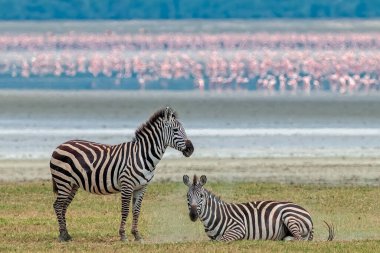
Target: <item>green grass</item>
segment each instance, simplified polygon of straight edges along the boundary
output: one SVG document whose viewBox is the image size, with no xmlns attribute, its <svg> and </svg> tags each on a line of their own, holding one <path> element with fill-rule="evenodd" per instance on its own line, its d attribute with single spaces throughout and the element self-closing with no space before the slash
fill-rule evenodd
<svg viewBox="0 0 380 253">
<path fill-rule="evenodd" d="M 188 219 L 186 200 L 186 187 L 181 183 L 154 183 L 149 186 L 143 204 L 140 222 L 140 230 L 145 239 L 143 244 L 131 242 L 123 243 L 119 241 L 118 232 L 120 217 L 120 195 L 98 196 L 79 191 L 68 211 L 67 218 L 69 231 L 74 239 L 68 243 L 57 242 L 58 227 L 52 206 L 54 199 L 50 182 L 12 183 L 0 183 L 0 251 L 30 251 L 34 252 L 49 251 L 86 251 L 104 252 L 124 250 L 130 252 L 166 252 L 179 251 L 194 252 L 198 251 L 217 252 L 249 251 L 254 252 L 376 252 L 380 247 L 380 211 L 379 206 L 380 187 L 333 187 L 310 185 L 291 185 L 255 183 L 208 183 L 208 188 L 221 196 L 225 201 L 241 202 L 267 199 L 290 200 L 300 204 L 311 212 L 315 226 L 315 241 L 307 242 L 240 241 L 226 244 L 208 241 L 200 222 L 193 223 Z M 323 220 L 333 222 L 337 229 L 335 242 L 325 242 L 327 231 L 323 224 Z M 130 240 L 130 220 L 129 216 L 127 229 Z"/>
</svg>

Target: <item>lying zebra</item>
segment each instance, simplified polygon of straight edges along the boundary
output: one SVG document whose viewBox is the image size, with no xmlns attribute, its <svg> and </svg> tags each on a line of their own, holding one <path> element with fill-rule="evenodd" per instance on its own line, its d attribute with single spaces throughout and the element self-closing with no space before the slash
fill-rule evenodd
<svg viewBox="0 0 380 253">
<path fill-rule="evenodd" d="M 206 176 L 201 176 L 199 180 L 195 175 L 191 184 L 188 175 L 183 175 L 183 183 L 189 187 L 187 196 L 190 220 L 195 221 L 199 218 L 204 225 L 206 234 L 213 240 L 222 241 L 229 241 L 246 239 L 253 240 L 313 240 L 313 224 L 309 213 L 303 208 L 291 202 L 261 201 L 250 202 L 242 204 L 236 204 L 226 203 L 203 187 L 207 180 Z M 325 222 L 329 230 L 329 236 L 327 240 L 330 241 L 335 237 L 334 228 Z"/>
</svg>

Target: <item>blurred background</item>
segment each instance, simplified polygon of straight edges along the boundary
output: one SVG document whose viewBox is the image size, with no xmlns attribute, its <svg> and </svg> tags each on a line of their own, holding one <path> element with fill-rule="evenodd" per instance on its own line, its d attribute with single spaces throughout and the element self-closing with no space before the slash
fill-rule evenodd
<svg viewBox="0 0 380 253">
<path fill-rule="evenodd" d="M 376 157 L 380 150 L 380 103 L 379 98 L 380 80 L 380 2 L 360 0 L 346 1 L 335 0 L 327 1 L 218 1 L 153 0 L 149 1 L 105 1 L 22 0 L 18 1 L 0 0 L 0 159 L 16 161 L 23 159 L 39 160 L 46 163 L 55 147 L 66 140 L 77 138 L 112 144 L 128 141 L 133 137 L 135 129 L 159 108 L 170 105 L 176 110 L 196 148 L 194 158 L 349 157 Z M 166 156 L 177 159 L 181 155 L 170 149 Z M 44 170 L 48 179 L 47 164 Z"/>
</svg>

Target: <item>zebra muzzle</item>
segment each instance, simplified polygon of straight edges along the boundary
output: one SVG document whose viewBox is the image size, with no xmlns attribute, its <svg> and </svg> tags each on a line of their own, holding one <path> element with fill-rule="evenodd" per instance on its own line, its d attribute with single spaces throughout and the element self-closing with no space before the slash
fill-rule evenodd
<svg viewBox="0 0 380 253">
<path fill-rule="evenodd" d="M 189 216 L 191 220 L 191 221 L 195 222 L 198 218 L 197 207 L 192 205 L 190 208 Z"/>
<path fill-rule="evenodd" d="M 185 157 L 190 157 L 194 151 L 194 147 L 191 141 L 190 140 L 186 140 L 185 144 L 186 146 L 184 150 L 182 152 Z"/>
</svg>

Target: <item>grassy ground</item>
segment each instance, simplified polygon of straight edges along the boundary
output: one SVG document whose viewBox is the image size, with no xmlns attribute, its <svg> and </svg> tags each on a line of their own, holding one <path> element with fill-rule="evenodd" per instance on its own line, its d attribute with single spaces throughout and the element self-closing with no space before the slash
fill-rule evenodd
<svg viewBox="0 0 380 253">
<path fill-rule="evenodd" d="M 68 243 L 58 243 L 57 238 L 57 224 L 52 207 L 54 199 L 49 180 L 29 183 L 0 183 L 0 251 L 31 251 L 35 252 L 48 251 L 89 251 L 98 252 L 126 250 L 136 252 L 150 251 L 155 252 L 165 252 L 180 251 L 193 252 L 197 251 L 218 252 L 246 251 L 257 252 L 374 252 L 380 248 L 380 211 L 378 207 L 380 187 L 355 186 L 349 187 L 333 187 L 309 185 L 291 185 L 258 183 L 228 183 L 224 182 L 208 183 L 208 188 L 218 194 L 227 201 L 240 202 L 264 199 L 291 200 L 300 204 L 311 212 L 315 225 L 315 242 L 290 243 L 259 241 L 243 241 L 225 244 L 208 241 L 200 222 L 192 223 L 188 217 L 185 197 L 186 187 L 181 183 L 153 183 L 149 187 L 144 200 L 140 224 L 140 230 L 145 238 L 144 244 L 118 242 L 118 233 L 120 205 L 120 195 L 98 196 L 79 191 L 68 211 L 68 228 L 74 240 Z M 333 222 L 337 229 L 336 242 L 324 242 L 327 232 L 322 220 Z M 130 216 L 127 229 L 130 230 Z"/>
</svg>

